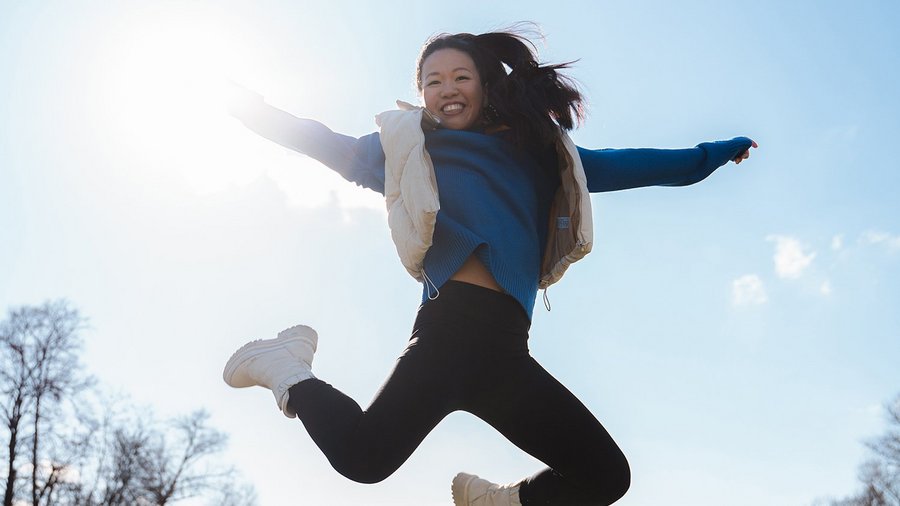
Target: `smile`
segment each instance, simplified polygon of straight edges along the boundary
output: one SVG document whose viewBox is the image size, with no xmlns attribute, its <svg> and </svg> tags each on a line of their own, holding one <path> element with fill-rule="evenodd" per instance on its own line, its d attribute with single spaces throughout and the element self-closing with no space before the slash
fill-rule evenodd
<svg viewBox="0 0 900 506">
<path fill-rule="evenodd" d="M 446 114 L 451 114 L 455 112 L 459 111 L 463 109 L 463 104 L 457 103 L 453 103 L 446 105 L 442 108 L 442 112 Z"/>
</svg>

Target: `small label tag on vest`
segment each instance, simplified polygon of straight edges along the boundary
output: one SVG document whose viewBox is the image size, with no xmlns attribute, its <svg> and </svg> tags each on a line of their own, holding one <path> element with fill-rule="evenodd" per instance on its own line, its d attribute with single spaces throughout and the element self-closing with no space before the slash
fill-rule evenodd
<svg viewBox="0 0 900 506">
<path fill-rule="evenodd" d="M 560 229 L 568 229 L 570 224 L 570 217 L 557 217 L 557 228 Z"/>
</svg>

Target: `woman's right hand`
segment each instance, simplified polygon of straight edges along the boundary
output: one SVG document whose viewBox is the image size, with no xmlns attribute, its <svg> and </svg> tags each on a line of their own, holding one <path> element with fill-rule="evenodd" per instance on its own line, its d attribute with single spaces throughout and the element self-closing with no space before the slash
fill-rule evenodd
<svg viewBox="0 0 900 506">
<path fill-rule="evenodd" d="M 225 104 L 228 114 L 238 119 L 243 120 L 256 111 L 265 103 L 263 96 L 227 78 L 226 83 Z"/>
</svg>

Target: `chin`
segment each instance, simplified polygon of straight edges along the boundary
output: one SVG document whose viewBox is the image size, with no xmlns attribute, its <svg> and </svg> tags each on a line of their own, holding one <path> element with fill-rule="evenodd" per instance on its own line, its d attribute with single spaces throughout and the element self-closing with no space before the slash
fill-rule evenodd
<svg viewBox="0 0 900 506">
<path fill-rule="evenodd" d="M 452 120 L 444 120 L 443 123 L 444 128 L 456 130 L 465 130 L 470 129 L 474 127 L 478 124 L 477 120 L 463 120 L 455 118 Z"/>
</svg>

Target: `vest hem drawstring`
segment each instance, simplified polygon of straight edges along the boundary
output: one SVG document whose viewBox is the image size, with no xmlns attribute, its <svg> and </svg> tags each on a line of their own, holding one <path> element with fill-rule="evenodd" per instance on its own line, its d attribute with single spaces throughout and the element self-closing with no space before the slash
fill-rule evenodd
<svg viewBox="0 0 900 506">
<path fill-rule="evenodd" d="M 439 289 L 427 275 L 424 268 L 421 271 L 421 273 L 425 283 L 427 294 L 427 299 L 433 301 L 439 297 L 440 293 Z M 434 289 L 434 294 L 432 297 L 432 286 Z"/>
</svg>

